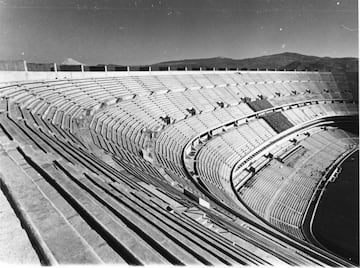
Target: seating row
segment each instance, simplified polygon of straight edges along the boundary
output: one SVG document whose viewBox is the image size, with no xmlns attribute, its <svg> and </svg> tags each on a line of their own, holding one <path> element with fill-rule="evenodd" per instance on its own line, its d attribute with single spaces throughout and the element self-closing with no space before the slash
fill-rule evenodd
<svg viewBox="0 0 360 268">
<path fill-rule="evenodd" d="M 358 146 L 358 139 L 354 139 L 350 137 L 349 132 L 334 127 L 327 129 L 316 127 L 315 129 L 307 132 L 311 134 L 302 138 L 297 144 L 297 148 L 303 148 L 303 150 L 292 150 L 293 158 L 288 158 L 283 162 L 274 159 L 268 164 L 253 176 L 247 180 L 245 184 L 238 190 L 239 196 L 255 213 L 264 218 L 280 229 L 300 239 L 305 239 L 301 231 L 302 221 L 307 207 L 318 184 L 322 179 L 325 171 L 331 164 L 343 154 L 355 146 Z M 293 146 L 291 143 L 283 144 L 281 151 L 285 151 L 284 148 Z"/>
</svg>

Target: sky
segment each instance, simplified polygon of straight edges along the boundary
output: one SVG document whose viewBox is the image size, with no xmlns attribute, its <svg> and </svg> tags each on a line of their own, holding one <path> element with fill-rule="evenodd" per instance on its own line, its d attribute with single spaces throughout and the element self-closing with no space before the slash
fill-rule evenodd
<svg viewBox="0 0 360 268">
<path fill-rule="evenodd" d="M 215 57 L 227 57 L 238 59 L 288 52 L 294 52 L 308 55 L 338 57 L 358 57 L 358 0 L 140 0 L 0 0 L 0 60 L 12 60 L 23 59 L 29 62 L 62 62 L 67 58 L 72 58 L 86 64 L 110 63 L 127 65 L 155 63 L 170 60 Z"/>
</svg>

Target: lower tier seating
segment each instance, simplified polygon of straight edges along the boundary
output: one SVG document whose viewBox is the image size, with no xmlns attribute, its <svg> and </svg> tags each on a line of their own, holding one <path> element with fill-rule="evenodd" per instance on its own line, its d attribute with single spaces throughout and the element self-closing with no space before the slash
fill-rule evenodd
<svg viewBox="0 0 360 268">
<path fill-rule="evenodd" d="M 27 213 L 23 223 L 36 229 L 42 246 L 45 250 L 44 254 L 45 263 L 92 263 L 113 263 L 136 264 L 166 263 L 177 264 L 268 264 L 274 261 L 279 262 L 292 263 L 298 258 L 297 263 L 311 263 L 300 256 L 290 257 L 287 252 L 274 253 L 280 257 L 275 257 L 270 249 L 276 247 L 272 239 L 265 241 L 261 235 L 261 231 L 255 232 L 231 224 L 232 220 L 225 220 L 221 213 L 204 209 L 171 186 L 158 180 L 157 186 L 148 183 L 152 180 L 148 174 L 135 177 L 125 170 L 111 166 L 72 141 L 66 142 L 60 135 L 51 135 L 40 128 L 28 125 L 24 119 L 16 121 L 1 114 L 0 123 L 5 135 L 1 135 L 1 162 L 2 184 L 17 201 L 18 207 Z M 249 251 L 253 243 L 265 243 L 260 249 L 263 259 Z M 208 222 L 212 222 L 211 227 L 203 223 L 204 215 Z M 195 212 L 202 217 L 190 217 Z M 215 231 L 218 227 L 222 232 Z"/>
<path fill-rule="evenodd" d="M 290 143 L 291 150 L 284 148 L 282 149 L 283 153 L 278 154 L 277 160 L 272 160 L 253 176 L 238 190 L 240 198 L 257 214 L 267 220 L 272 224 L 282 230 L 300 239 L 305 239 L 301 231 L 302 221 L 308 205 L 317 186 L 323 178 L 324 172 L 331 164 L 348 151 L 358 146 L 358 139 L 351 138 L 351 134 L 341 129 L 335 128 L 326 129 L 316 128 L 312 131 L 309 137 L 307 131 L 303 138 L 300 138 L 295 147 Z"/>
</svg>

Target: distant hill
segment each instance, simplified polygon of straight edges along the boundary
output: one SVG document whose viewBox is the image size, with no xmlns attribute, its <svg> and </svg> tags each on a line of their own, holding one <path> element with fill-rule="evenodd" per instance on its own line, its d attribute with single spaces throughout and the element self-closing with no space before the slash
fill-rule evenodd
<svg viewBox="0 0 360 268">
<path fill-rule="evenodd" d="M 330 71 L 335 75 L 339 74 L 341 75 L 345 74 L 353 83 L 357 82 L 358 64 L 358 58 L 351 57 L 337 58 L 309 56 L 296 53 L 285 52 L 285 53 L 242 59 L 236 59 L 220 57 L 193 59 L 176 60 L 157 63 L 151 65 L 152 70 L 165 70 L 169 67 L 173 70 L 184 70 L 186 66 L 190 70 L 206 69 L 211 70 L 214 68 L 221 70 L 227 68 L 233 70 L 237 68 L 240 70 L 279 70 L 296 70 L 300 71 L 304 70 L 313 71 Z M 107 65 L 108 71 L 127 71 L 127 66 L 115 64 L 110 64 L 87 65 L 83 64 L 86 71 L 104 71 L 104 65 Z M 0 61 L 0 70 L 17 71 L 24 71 L 24 64 L 23 60 L 5 61 Z M 61 69 L 64 71 L 80 71 L 79 67 L 82 63 L 71 58 L 68 58 L 62 62 L 63 67 Z M 28 62 L 28 69 L 34 71 L 51 71 L 53 64 L 39 63 L 34 63 Z M 148 65 L 134 65 L 129 68 L 134 71 L 136 70 L 145 71 L 149 69 Z"/>
<path fill-rule="evenodd" d="M 341 58 L 319 57 L 286 52 L 284 53 L 258 57 L 243 59 L 236 59 L 219 57 L 198 59 L 190 59 L 170 61 L 162 62 L 151 65 L 153 70 L 169 66 L 173 69 L 188 67 L 188 69 L 197 69 L 201 67 L 204 69 L 210 69 L 214 67 L 218 69 L 225 68 L 235 68 L 253 70 L 260 69 L 295 70 L 321 71 L 344 72 L 358 72 L 358 58 L 349 58 L 351 57 Z"/>
</svg>

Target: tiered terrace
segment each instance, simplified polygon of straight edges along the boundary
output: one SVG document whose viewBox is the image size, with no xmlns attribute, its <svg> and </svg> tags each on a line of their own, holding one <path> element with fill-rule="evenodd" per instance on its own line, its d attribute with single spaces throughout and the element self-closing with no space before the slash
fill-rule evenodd
<svg viewBox="0 0 360 268">
<path fill-rule="evenodd" d="M 186 264 L 271 264 L 279 263 L 299 264 L 338 263 L 336 258 L 287 240 L 281 235 L 273 237 L 267 229 L 243 218 L 212 199 L 214 197 L 233 210 L 242 211 L 231 187 L 232 169 L 251 153 L 289 129 L 324 117 L 357 115 L 357 109 L 348 90 L 338 88 L 331 74 L 299 72 L 206 72 L 165 73 L 138 75 L 127 74 L 111 77 L 94 76 L 90 78 L 25 81 L 7 84 L 0 87 L 1 131 L 1 159 L 2 187 L 21 213 L 22 222 L 39 250 L 38 254 L 43 264 L 66 263 L 112 263 L 144 264 L 155 263 Z M 280 114 L 291 122 L 286 128 L 275 128 L 273 113 Z M 266 111 L 252 109 L 249 103 L 265 99 L 270 105 Z M 194 168 L 190 170 L 186 159 L 196 158 Z M 57 228 L 59 233 L 49 232 L 49 226 Z M 208 191 L 200 190 L 202 184 Z M 209 205 L 203 206 L 199 199 Z M 282 223 L 287 221 L 279 216 Z"/>
</svg>

